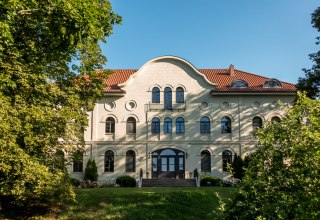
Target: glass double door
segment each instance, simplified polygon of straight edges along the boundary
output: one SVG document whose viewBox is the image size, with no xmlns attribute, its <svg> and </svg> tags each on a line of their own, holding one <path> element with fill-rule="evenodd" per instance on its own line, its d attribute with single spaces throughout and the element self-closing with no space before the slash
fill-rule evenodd
<svg viewBox="0 0 320 220">
<path fill-rule="evenodd" d="M 185 166 L 185 156 L 184 152 L 178 150 L 172 149 L 163 149 L 153 152 L 152 165 L 152 178 L 184 178 Z"/>
</svg>

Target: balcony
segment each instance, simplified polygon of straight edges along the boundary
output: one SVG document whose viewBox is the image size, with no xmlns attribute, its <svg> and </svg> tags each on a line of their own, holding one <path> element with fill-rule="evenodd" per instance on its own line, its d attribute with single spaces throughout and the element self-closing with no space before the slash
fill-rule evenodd
<svg viewBox="0 0 320 220">
<path fill-rule="evenodd" d="M 172 105 L 170 105 L 163 103 L 149 103 L 145 104 L 145 111 L 185 111 L 186 109 L 186 104 L 185 102 L 183 103 L 172 103 Z"/>
</svg>

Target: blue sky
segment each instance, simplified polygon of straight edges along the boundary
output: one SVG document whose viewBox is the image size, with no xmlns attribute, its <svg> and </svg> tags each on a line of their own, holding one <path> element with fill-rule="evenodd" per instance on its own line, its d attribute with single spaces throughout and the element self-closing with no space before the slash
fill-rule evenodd
<svg viewBox="0 0 320 220">
<path fill-rule="evenodd" d="M 230 64 L 234 64 L 236 69 L 258 74 L 288 82 L 296 83 L 299 77 L 304 75 L 302 68 L 311 68 L 312 62 L 308 59 L 308 54 L 318 51 L 320 47 L 315 44 L 315 38 L 320 34 L 311 26 L 311 13 L 320 5 L 318 0 L 208 0 L 111 0 L 114 11 L 123 17 L 122 25 L 115 26 L 113 35 L 107 39 L 108 43 L 102 46 L 104 55 L 109 59 L 106 68 L 113 69 L 138 69 L 146 62 L 158 56 L 169 55 L 179 56 L 189 61 L 197 68 L 228 68 Z"/>
</svg>

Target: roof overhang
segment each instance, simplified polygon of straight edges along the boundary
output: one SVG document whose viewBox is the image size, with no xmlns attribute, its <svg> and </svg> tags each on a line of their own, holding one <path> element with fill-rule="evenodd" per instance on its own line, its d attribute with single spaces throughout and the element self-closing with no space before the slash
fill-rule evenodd
<svg viewBox="0 0 320 220">
<path fill-rule="evenodd" d="M 105 92 L 102 94 L 106 97 L 121 97 L 125 96 L 126 92 Z"/>
<path fill-rule="evenodd" d="M 252 96 L 257 95 L 266 95 L 281 96 L 285 95 L 290 96 L 296 96 L 296 91 L 219 91 L 211 90 L 210 94 L 213 96 L 224 96 L 241 95 L 248 95 Z"/>
</svg>

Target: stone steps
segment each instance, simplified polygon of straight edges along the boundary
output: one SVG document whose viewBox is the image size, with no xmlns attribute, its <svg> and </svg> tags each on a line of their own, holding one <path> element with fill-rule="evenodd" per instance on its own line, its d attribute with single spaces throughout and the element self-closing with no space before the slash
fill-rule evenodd
<svg viewBox="0 0 320 220">
<path fill-rule="evenodd" d="M 196 183 L 195 179 L 143 179 L 142 182 L 142 187 L 196 187 Z"/>
</svg>

